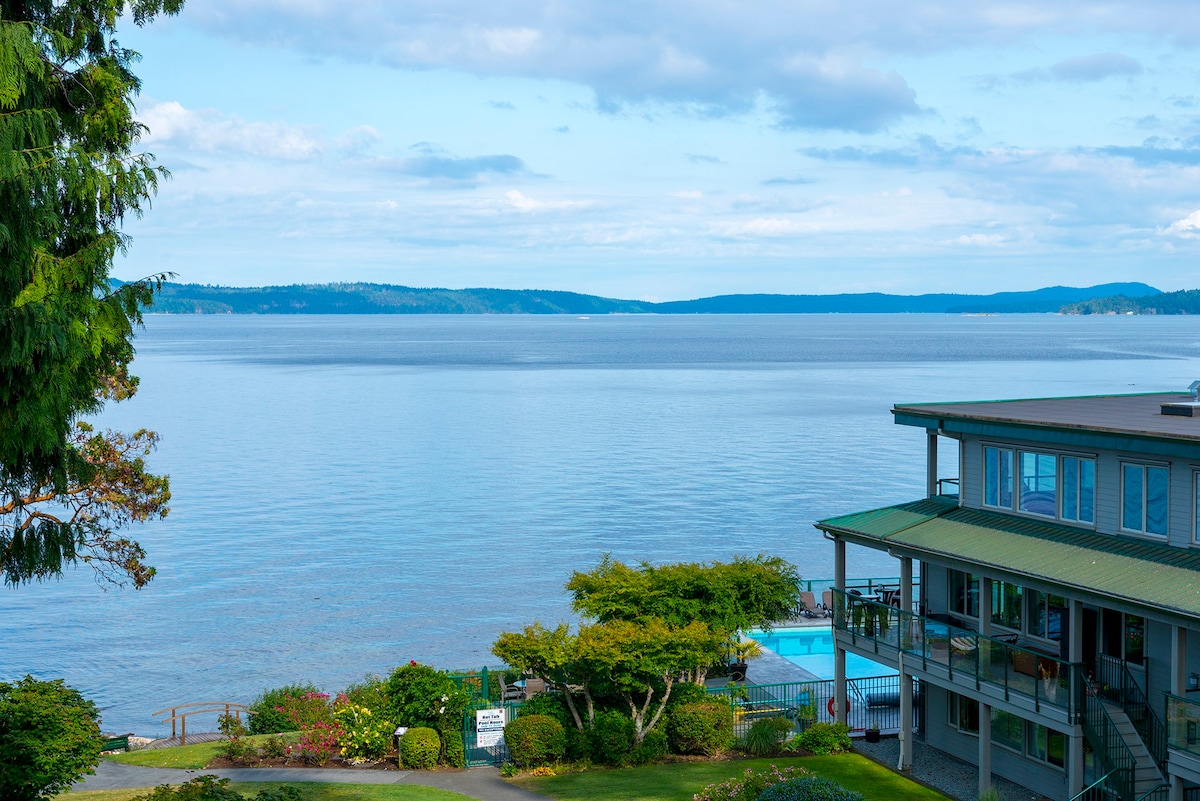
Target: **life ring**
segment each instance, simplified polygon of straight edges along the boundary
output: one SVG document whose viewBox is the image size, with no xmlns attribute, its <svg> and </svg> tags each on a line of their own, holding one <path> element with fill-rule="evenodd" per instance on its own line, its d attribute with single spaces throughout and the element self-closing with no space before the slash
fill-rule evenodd
<svg viewBox="0 0 1200 801">
<path fill-rule="evenodd" d="M 836 718 L 835 705 L 835 698 L 831 696 L 826 707 L 831 718 Z M 851 707 L 851 703 L 849 697 L 846 700 L 845 706 L 847 714 L 849 714 Z"/>
</svg>

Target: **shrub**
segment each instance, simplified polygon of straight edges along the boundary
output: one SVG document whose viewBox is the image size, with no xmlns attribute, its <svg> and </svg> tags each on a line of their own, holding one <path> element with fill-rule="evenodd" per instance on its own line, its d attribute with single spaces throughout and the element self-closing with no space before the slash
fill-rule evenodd
<svg viewBox="0 0 1200 801">
<path fill-rule="evenodd" d="M 759 719 L 754 722 L 744 736 L 743 741 L 743 746 L 746 752 L 755 756 L 770 756 L 778 753 L 782 741 L 792 730 L 792 723 L 784 717 L 775 716 Z"/>
<path fill-rule="evenodd" d="M 298 730 L 303 731 L 319 723 L 329 724 L 333 722 L 333 717 L 328 694 L 317 692 L 307 692 L 300 695 L 284 695 L 277 710 Z"/>
<path fill-rule="evenodd" d="M 773 765 L 768 769 L 757 771 L 747 768 L 742 776 L 707 786 L 699 793 L 694 796 L 694 801 L 756 801 L 764 790 L 779 783 L 799 777 L 813 775 L 807 770 L 800 767 L 788 767 L 781 770 Z"/>
<path fill-rule="evenodd" d="M 369 709 L 373 716 L 391 719 L 389 712 L 388 684 L 386 680 L 375 674 L 367 674 L 361 682 L 349 685 L 342 694 L 349 701 L 359 706 Z"/>
<path fill-rule="evenodd" d="M 262 744 L 260 751 L 261 756 L 266 759 L 278 759 L 284 757 L 287 752 L 287 746 L 286 742 L 282 736 L 278 734 L 274 734 L 267 738 Z"/>
<path fill-rule="evenodd" d="M 546 715 L 554 718 L 565 728 L 575 727 L 574 720 L 560 693 L 555 693 L 544 691 L 533 695 L 519 707 L 518 716 L 535 715 Z"/>
<path fill-rule="evenodd" d="M 389 720 L 376 716 L 368 707 L 352 702 L 344 695 L 339 697 L 334 710 L 334 717 L 340 729 L 338 742 L 343 757 L 353 763 L 377 761 L 388 752 L 395 727 Z"/>
<path fill-rule="evenodd" d="M 96 705 L 60 680 L 42 682 L 27 676 L 17 683 L 0 683 L 0 788 L 0 797 L 8 801 L 23 801 L 57 795 L 69 789 L 72 783 L 91 772 L 98 762 L 103 741 L 98 723 L 99 713 Z"/>
<path fill-rule="evenodd" d="M 411 727 L 429 727 L 446 732 L 461 729 L 463 714 L 470 700 L 467 692 L 459 688 L 447 673 L 413 661 L 408 664 L 399 667 L 392 673 L 387 682 L 388 710 L 391 718 L 399 725 Z"/>
<path fill-rule="evenodd" d="M 768 787 L 758 797 L 758 801 L 864 801 L 864 796 L 857 792 L 851 791 L 826 778 L 814 775 L 796 778 Z"/>
<path fill-rule="evenodd" d="M 672 746 L 679 754 L 699 754 L 711 756 L 728 749 L 734 742 L 734 720 L 731 706 L 722 700 L 684 704 L 678 707 L 669 715 L 667 728 Z"/>
<path fill-rule="evenodd" d="M 447 731 L 442 736 L 442 749 L 443 753 L 442 760 L 446 765 L 457 768 L 466 768 L 466 762 L 465 749 L 461 730 L 457 731 Z"/>
<path fill-rule="evenodd" d="M 591 760 L 591 740 L 589 731 L 579 729 L 573 725 L 566 730 L 567 745 L 566 750 L 566 757 L 567 761 L 585 763 Z"/>
<path fill-rule="evenodd" d="M 547 715 L 523 715 L 505 726 L 504 737 L 513 761 L 521 767 L 531 767 L 561 760 L 565 753 L 566 745 L 565 730 L 559 721 Z"/>
<path fill-rule="evenodd" d="M 592 759 L 599 763 L 619 766 L 628 764 L 631 760 L 634 741 L 634 730 L 632 718 L 614 710 L 596 712 L 589 738 Z"/>
<path fill-rule="evenodd" d="M 679 706 L 686 704 L 702 702 L 713 698 L 706 690 L 704 686 L 688 682 L 681 682 L 674 685 L 666 707 L 666 712 L 669 713 Z"/>
<path fill-rule="evenodd" d="M 405 768 L 412 769 L 432 769 L 437 765 L 441 748 L 440 738 L 436 730 L 428 727 L 415 727 L 410 729 L 400 738 L 400 764 Z"/>
<path fill-rule="evenodd" d="M 310 684 L 288 685 L 280 688 L 264 690 L 249 706 L 249 715 L 248 726 L 250 734 L 261 734 L 297 731 L 299 727 L 288 720 L 285 714 L 278 709 L 282 705 L 286 696 L 300 697 L 306 694 L 319 692 L 318 688 Z"/>
<path fill-rule="evenodd" d="M 174 788 L 169 785 L 161 785 L 147 795 L 138 797 L 135 801 L 247 801 L 242 795 L 229 787 L 231 780 L 208 775 L 202 775 L 189 780 Z M 254 797 L 252 801 L 301 801 L 302 797 L 297 788 L 287 785 L 282 785 L 275 788 L 263 789 Z"/>
<path fill-rule="evenodd" d="M 850 730 L 849 726 L 843 723 L 815 723 L 805 731 L 797 735 L 789 742 L 790 746 L 805 750 L 815 755 L 827 755 L 851 751 Z"/>
<path fill-rule="evenodd" d="M 666 733 L 659 729 L 653 729 L 645 734 L 641 743 L 635 747 L 632 756 L 633 763 L 637 765 L 647 764 L 660 759 L 669 753 L 669 742 Z"/>
</svg>

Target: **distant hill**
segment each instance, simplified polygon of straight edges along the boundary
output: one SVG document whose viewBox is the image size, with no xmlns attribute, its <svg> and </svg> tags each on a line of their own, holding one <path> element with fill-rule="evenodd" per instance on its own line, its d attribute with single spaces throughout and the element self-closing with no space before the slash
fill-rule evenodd
<svg viewBox="0 0 1200 801">
<path fill-rule="evenodd" d="M 414 288 L 394 285 L 361 283 L 319 284 L 246 288 L 166 283 L 156 298 L 151 312 L 179 314 L 647 314 L 910 313 L 986 313 L 1055 312 L 1066 305 L 1115 296 L 1135 299 L 1161 296 L 1160 291 L 1143 283 L 1112 283 L 1088 288 L 1052 287 L 1024 292 L 1008 292 L 989 295 L 931 294 L 910 296 L 875 293 L 828 295 L 727 295 L 693 300 L 659 303 L 614 299 L 568 292 L 536 290 Z"/>
<path fill-rule="evenodd" d="M 1064 306 L 1062 312 L 1068 314 L 1161 314 L 1165 315 L 1200 314 L 1200 290 L 1182 290 L 1148 296 L 1130 296 L 1126 294 L 1088 299 Z"/>
</svg>

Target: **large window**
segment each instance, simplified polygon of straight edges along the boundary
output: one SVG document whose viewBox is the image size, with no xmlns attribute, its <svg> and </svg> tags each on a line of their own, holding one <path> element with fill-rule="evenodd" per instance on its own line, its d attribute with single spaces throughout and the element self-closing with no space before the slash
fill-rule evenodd
<svg viewBox="0 0 1200 801">
<path fill-rule="evenodd" d="M 948 693 L 949 701 L 949 722 L 952 727 L 956 728 L 961 732 L 973 734 L 979 734 L 979 703 L 974 700 L 951 692 Z"/>
<path fill-rule="evenodd" d="M 1019 507 L 1021 511 L 1053 517 L 1057 515 L 1057 457 L 1052 454 L 1022 451 L 1020 455 L 1020 490 Z"/>
<path fill-rule="evenodd" d="M 1030 723 L 1030 739 L 1027 753 L 1030 757 L 1062 768 L 1065 764 L 1066 736 L 1062 733 L 1040 725 Z"/>
<path fill-rule="evenodd" d="M 1123 463 L 1121 467 L 1122 485 L 1121 528 L 1125 530 L 1165 536 L 1168 532 L 1169 469 L 1165 467 L 1127 463 Z"/>
<path fill-rule="evenodd" d="M 1062 464 L 1062 500 L 1061 517 L 1066 520 L 1094 523 L 1095 473 L 1095 460 L 1064 456 L 1061 460 Z"/>
<path fill-rule="evenodd" d="M 950 593 L 949 606 L 957 614 L 970 617 L 979 617 L 979 602 L 980 584 L 978 576 L 955 570 L 949 570 L 949 587 Z"/>
<path fill-rule="evenodd" d="M 1095 508 L 1096 480 L 1094 459 L 1033 451 L 1021 451 L 985 445 L 983 472 L 983 506 L 1024 512 L 1049 517 L 1056 517 L 1066 521 L 1091 524 L 1095 522 Z M 1200 541 L 1200 522 L 1196 537 Z"/>
<path fill-rule="evenodd" d="M 992 581 L 991 586 L 991 618 L 993 624 L 1021 631 L 1022 623 L 1022 608 L 1023 588 L 1019 585 L 996 581 Z"/>
<path fill-rule="evenodd" d="M 991 711 L 991 734 L 993 742 L 1020 752 L 1022 748 L 1024 721 L 1018 716 L 1000 709 L 993 707 Z"/>
<path fill-rule="evenodd" d="M 1013 476 L 1012 468 L 1013 450 L 993 447 L 984 447 L 984 506 L 1012 509 Z"/>
<path fill-rule="evenodd" d="M 1061 641 L 1063 622 L 1067 617 L 1067 605 L 1065 597 L 1031 590 L 1031 613 L 1033 617 L 1030 628 L 1030 634 L 1049 640 Z"/>
</svg>

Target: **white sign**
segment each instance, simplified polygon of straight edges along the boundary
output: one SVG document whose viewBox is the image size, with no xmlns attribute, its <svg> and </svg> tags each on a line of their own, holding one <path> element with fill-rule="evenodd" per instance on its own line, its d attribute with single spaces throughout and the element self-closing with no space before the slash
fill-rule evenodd
<svg viewBox="0 0 1200 801">
<path fill-rule="evenodd" d="M 476 711 L 476 746 L 481 747 L 491 747 L 503 743 L 503 732 L 505 724 L 505 709 L 500 709 L 484 709 Z"/>
</svg>

